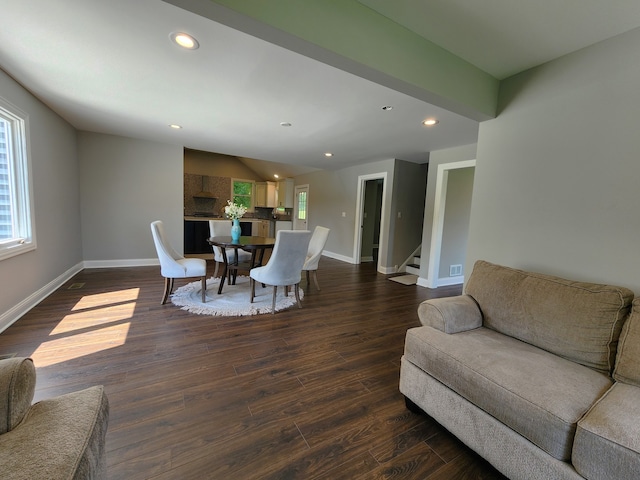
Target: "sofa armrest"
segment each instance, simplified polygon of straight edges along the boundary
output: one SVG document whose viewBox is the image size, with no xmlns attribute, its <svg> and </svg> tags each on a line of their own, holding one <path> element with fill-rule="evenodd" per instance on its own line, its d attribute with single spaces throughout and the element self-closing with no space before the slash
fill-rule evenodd
<svg viewBox="0 0 640 480">
<path fill-rule="evenodd" d="M 479 307 L 474 299 L 469 295 L 458 296 L 427 300 L 421 303 L 418 308 L 418 314 L 420 322 L 425 326 L 429 326 L 437 329 L 445 333 L 452 334 L 474 329 L 482 326 L 482 314 Z"/>
<path fill-rule="evenodd" d="M 30 358 L 16 357 L 0 360 L 0 434 L 3 434 L 14 429 L 23 419 L 29 410 L 33 399 L 35 389 L 36 375 L 34 364 Z"/>
</svg>

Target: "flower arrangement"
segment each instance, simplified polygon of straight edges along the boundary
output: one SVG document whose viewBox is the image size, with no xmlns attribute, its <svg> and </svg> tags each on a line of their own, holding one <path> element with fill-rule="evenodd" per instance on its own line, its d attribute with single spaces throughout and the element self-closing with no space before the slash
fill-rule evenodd
<svg viewBox="0 0 640 480">
<path fill-rule="evenodd" d="M 229 200 L 226 201 L 228 205 L 223 208 L 227 217 L 233 220 L 240 219 L 247 211 L 247 207 L 233 203 Z"/>
</svg>

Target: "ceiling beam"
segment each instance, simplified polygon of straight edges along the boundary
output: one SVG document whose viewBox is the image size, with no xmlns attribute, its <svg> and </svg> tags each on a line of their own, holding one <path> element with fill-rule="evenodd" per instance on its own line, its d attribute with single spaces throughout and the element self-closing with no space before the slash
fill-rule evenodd
<svg viewBox="0 0 640 480">
<path fill-rule="evenodd" d="M 310 1 L 284 0 L 165 0 L 165 2 L 303 55 L 474 120 L 481 121 L 495 117 L 499 84 L 497 79 L 449 52 L 354 0 Z"/>
</svg>

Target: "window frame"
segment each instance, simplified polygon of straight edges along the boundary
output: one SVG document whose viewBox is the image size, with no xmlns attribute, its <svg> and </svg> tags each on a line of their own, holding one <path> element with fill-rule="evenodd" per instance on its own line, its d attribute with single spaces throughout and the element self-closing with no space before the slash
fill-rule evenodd
<svg viewBox="0 0 640 480">
<path fill-rule="evenodd" d="M 236 195 L 234 191 L 234 185 L 236 182 L 241 183 L 251 183 L 251 191 L 250 195 L 237 195 L 244 197 L 250 197 L 250 206 L 247 211 L 251 212 L 255 212 L 255 202 L 256 184 L 255 186 L 256 181 L 254 180 L 235 178 L 231 178 L 231 201 L 235 202 Z"/>
<path fill-rule="evenodd" d="M 27 114 L 11 103 L 0 97 L 0 119 L 9 125 L 6 137 L 6 148 L 9 177 L 9 187 L 11 207 L 11 220 L 14 231 L 14 237 L 6 239 L 0 239 L 0 261 L 31 251 L 36 249 L 35 223 L 33 201 L 32 174 L 29 143 L 29 118 Z"/>
</svg>

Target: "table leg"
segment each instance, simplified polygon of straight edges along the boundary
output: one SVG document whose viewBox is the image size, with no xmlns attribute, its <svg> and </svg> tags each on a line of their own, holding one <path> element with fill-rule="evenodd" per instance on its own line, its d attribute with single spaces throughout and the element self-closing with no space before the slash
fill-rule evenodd
<svg viewBox="0 0 640 480">
<path fill-rule="evenodd" d="M 222 275 L 220 279 L 220 284 L 218 290 L 218 294 L 221 294 L 228 271 L 228 259 L 226 254 L 226 250 L 225 248 L 221 248 L 224 264 L 224 269 Z"/>
</svg>

